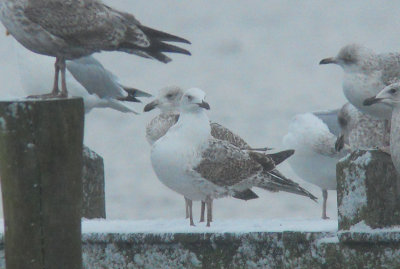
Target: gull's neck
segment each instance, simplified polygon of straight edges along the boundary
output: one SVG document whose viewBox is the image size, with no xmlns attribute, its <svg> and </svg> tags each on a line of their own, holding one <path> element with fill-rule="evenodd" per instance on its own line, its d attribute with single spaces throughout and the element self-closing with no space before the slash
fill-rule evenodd
<svg viewBox="0 0 400 269">
<path fill-rule="evenodd" d="M 175 130 L 172 131 L 179 131 L 180 134 L 182 134 L 182 139 L 188 140 L 192 143 L 197 144 L 201 144 L 206 142 L 210 136 L 211 130 L 209 119 L 207 115 L 203 109 L 193 111 L 181 111 L 179 119 L 175 126 L 171 127 Z"/>
</svg>

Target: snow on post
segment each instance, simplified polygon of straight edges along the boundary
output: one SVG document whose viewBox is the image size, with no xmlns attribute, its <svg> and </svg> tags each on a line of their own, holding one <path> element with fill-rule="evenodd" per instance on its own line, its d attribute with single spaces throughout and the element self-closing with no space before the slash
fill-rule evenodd
<svg viewBox="0 0 400 269">
<path fill-rule="evenodd" d="M 389 227 L 395 225 L 400 225 L 400 182 L 390 156 L 382 151 L 376 150 L 357 150 L 341 160 L 337 165 L 337 182 L 338 186 L 337 190 L 338 198 L 338 214 L 339 230 L 349 230 L 353 226 L 360 223 L 364 223 L 373 229 L 378 228 Z"/>
<path fill-rule="evenodd" d="M 5 224 L 5 247 L 6 265 L 7 269 L 18 268 L 82 268 L 81 248 L 82 165 L 82 152 L 84 117 L 83 99 L 74 99 L 0 101 L 0 168 Z"/>
</svg>

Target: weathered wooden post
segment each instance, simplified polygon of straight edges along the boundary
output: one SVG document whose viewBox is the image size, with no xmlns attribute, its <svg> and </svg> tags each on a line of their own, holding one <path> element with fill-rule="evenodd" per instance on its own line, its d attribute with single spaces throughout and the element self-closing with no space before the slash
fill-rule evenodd
<svg viewBox="0 0 400 269">
<path fill-rule="evenodd" d="M 4 101 L 0 102 L 0 168 L 5 226 L 5 252 L 7 269 L 22 268 L 34 269 L 39 268 L 78 269 L 82 268 L 81 245 L 82 162 L 82 154 L 84 115 L 82 99 Z"/>
</svg>

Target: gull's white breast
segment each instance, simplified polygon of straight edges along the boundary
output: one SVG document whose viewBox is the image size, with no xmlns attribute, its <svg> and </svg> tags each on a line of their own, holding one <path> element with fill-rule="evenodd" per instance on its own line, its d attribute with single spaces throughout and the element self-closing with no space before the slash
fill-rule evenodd
<svg viewBox="0 0 400 269">
<path fill-rule="evenodd" d="M 375 96 L 379 92 L 385 87 L 381 80 L 381 72 L 376 71 L 370 74 L 357 73 L 353 72 L 349 73 L 345 73 L 344 77 L 343 86 L 343 91 L 345 96 L 351 104 L 358 108 L 362 112 L 372 116 L 379 119 L 391 119 L 391 108 L 383 104 L 376 104 L 372 106 L 364 106 L 363 103 L 365 99 Z"/>
</svg>

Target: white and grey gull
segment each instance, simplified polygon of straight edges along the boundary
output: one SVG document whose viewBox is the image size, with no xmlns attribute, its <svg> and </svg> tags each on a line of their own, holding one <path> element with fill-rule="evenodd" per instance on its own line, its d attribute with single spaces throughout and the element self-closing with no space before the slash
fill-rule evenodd
<svg viewBox="0 0 400 269">
<path fill-rule="evenodd" d="M 320 64 L 336 64 L 342 67 L 344 71 L 343 86 L 343 92 L 348 101 L 359 110 L 376 118 L 383 119 L 390 119 L 391 109 L 387 106 L 383 104 L 378 104 L 374 106 L 363 106 L 364 100 L 374 96 L 384 88 L 392 83 L 399 81 L 400 77 L 400 53 L 384 53 L 380 54 L 376 53 L 372 50 L 357 44 L 350 44 L 343 47 L 335 57 L 326 58 L 320 61 Z"/>
<path fill-rule="evenodd" d="M 120 82 L 119 78 L 108 70 L 97 60 L 92 56 L 87 56 L 74 60 L 66 61 L 66 80 L 68 84 L 69 92 L 71 96 L 83 97 L 85 112 L 88 113 L 94 108 L 110 108 L 125 113 L 132 113 L 137 114 L 137 112 L 131 103 L 141 102 L 139 97 L 152 97 L 147 93 L 134 88 L 125 86 Z M 40 55 L 25 49 L 16 42 L 13 50 L 15 50 L 21 85 L 26 94 L 33 95 L 45 94 L 47 90 L 42 86 L 51 83 L 53 78 L 51 72 L 53 65 L 51 57 Z"/>
<path fill-rule="evenodd" d="M 340 127 L 337 120 L 338 110 L 333 110 L 329 111 L 324 111 L 300 114 L 296 115 L 290 123 L 288 133 L 284 136 L 282 141 L 284 146 L 295 150 L 295 154 L 287 160 L 293 170 L 300 178 L 321 188 L 323 197 L 322 216 L 323 219 L 328 219 L 326 212 L 328 194 L 328 190 L 336 190 L 337 186 L 336 181 L 336 164 L 339 159 L 343 157 L 349 152 L 347 148 L 343 149 L 339 152 L 335 149 L 336 141 L 341 132 Z"/>
<path fill-rule="evenodd" d="M 64 97 L 68 96 L 65 74 L 66 70 L 66 60 L 71 60 L 87 56 L 99 51 L 119 51 L 137 55 L 142 57 L 156 59 L 162 62 L 167 63 L 172 60 L 163 53 L 168 52 L 190 55 L 189 51 L 165 42 L 179 42 L 191 44 L 188 40 L 144 26 L 131 14 L 114 9 L 104 4 L 99 0 L 0 0 L 0 20 L 12 36 L 26 48 L 36 53 L 56 57 L 53 88 L 52 92 L 41 97 Z M 59 89 L 59 73 L 61 73 L 61 93 Z"/>
<path fill-rule="evenodd" d="M 392 108 L 391 128 L 390 139 L 390 152 L 391 158 L 395 167 L 396 171 L 400 174 L 400 83 L 397 82 L 383 88 L 377 95 L 372 98 L 367 99 L 364 104 L 368 106 L 372 106 L 378 104 L 385 104 Z"/>
<path fill-rule="evenodd" d="M 239 148 L 226 141 L 216 139 L 211 136 L 211 129 L 208 117 L 204 109 L 209 109 L 209 105 L 204 101 L 205 93 L 199 89 L 193 88 L 186 91 L 180 102 L 180 113 L 178 122 L 169 129 L 166 134 L 159 139 L 153 144 L 151 152 L 151 160 L 155 173 L 163 184 L 192 201 L 205 201 L 207 206 L 207 226 L 210 226 L 211 214 L 211 200 L 231 195 L 237 191 L 248 189 L 254 186 L 274 191 L 279 190 L 272 187 L 277 185 L 266 173 L 274 169 L 276 164 L 272 156 Z M 317 198 L 290 180 L 281 180 L 282 190 L 286 187 L 286 191 L 297 193 L 315 200 Z M 190 212 L 190 224 L 193 225 L 193 218 Z M 276 159 L 283 160 L 277 153 Z M 286 153 L 282 154 L 287 157 Z"/>
</svg>

